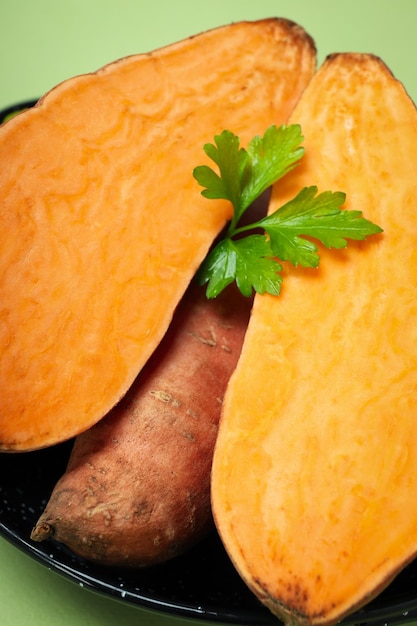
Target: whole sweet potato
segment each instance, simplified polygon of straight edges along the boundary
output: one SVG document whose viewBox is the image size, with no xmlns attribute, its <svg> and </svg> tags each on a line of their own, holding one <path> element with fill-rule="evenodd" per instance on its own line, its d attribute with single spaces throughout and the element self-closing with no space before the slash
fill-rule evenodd
<svg viewBox="0 0 417 626">
<path fill-rule="evenodd" d="M 210 482 L 211 464 L 223 397 L 230 376 L 237 362 L 247 325 L 252 301 L 242 297 L 230 288 L 215 300 L 207 301 L 203 288 L 193 283 L 182 300 L 167 334 L 124 399 L 100 422 L 76 438 L 66 472 L 58 482 L 44 511 L 32 533 L 32 539 L 40 541 L 51 536 L 85 558 L 102 564 L 143 567 L 169 559 L 183 552 L 206 534 L 211 529 Z"/>
</svg>

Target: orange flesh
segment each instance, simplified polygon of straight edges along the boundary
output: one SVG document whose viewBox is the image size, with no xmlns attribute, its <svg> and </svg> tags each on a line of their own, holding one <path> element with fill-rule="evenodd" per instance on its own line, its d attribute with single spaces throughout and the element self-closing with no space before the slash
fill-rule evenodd
<svg viewBox="0 0 417 626">
<path fill-rule="evenodd" d="M 192 176 L 192 168 L 204 161 L 203 145 L 226 127 L 241 136 L 243 144 L 271 124 L 285 122 L 315 69 L 315 49 L 310 37 L 299 27 L 287 21 L 272 19 L 228 25 L 157 51 L 120 60 L 92 74 L 76 77 L 57 86 L 34 108 L 7 122 L 0 130 L 0 253 L 0 450 L 13 451 L 40 448 L 74 436 L 99 420 L 124 394 L 165 333 L 175 307 L 212 242 L 229 217 L 229 203 L 205 200 Z"/>
<path fill-rule="evenodd" d="M 239 363 L 228 389 L 214 458 L 212 488 L 214 516 L 225 546 L 243 578 L 264 603 L 287 624 L 333 624 L 380 592 L 417 553 L 417 510 L 414 496 L 417 467 L 416 389 L 417 383 L 417 262 L 415 199 L 417 195 L 417 109 L 381 61 L 373 56 L 348 54 L 330 56 L 310 84 L 289 121 L 301 124 L 306 152 L 303 164 L 274 189 L 270 210 L 275 210 L 304 186 L 317 185 L 320 190 L 341 190 L 347 192 L 346 208 L 358 210 L 384 229 L 384 233 L 342 251 L 322 251 L 319 270 L 287 269 L 281 297 L 257 296 Z"/>
</svg>

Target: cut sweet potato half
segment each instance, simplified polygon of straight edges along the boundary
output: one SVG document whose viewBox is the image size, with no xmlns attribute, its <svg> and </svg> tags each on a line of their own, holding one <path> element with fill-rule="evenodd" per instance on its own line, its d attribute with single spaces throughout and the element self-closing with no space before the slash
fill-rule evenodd
<svg viewBox="0 0 417 626">
<path fill-rule="evenodd" d="M 223 542 L 242 577 L 265 605 L 287 624 L 334 624 L 376 596 L 417 553 L 417 513 L 415 494 L 417 467 L 416 393 L 417 385 L 417 248 L 415 244 L 417 181 L 417 110 L 403 88 L 379 58 L 363 54 L 338 54 L 328 57 L 304 93 L 289 122 L 302 124 L 306 153 L 303 163 L 274 188 L 270 210 L 275 210 L 304 186 L 317 185 L 320 190 L 341 190 L 347 193 L 346 209 L 362 211 L 365 217 L 380 225 L 385 232 L 365 242 L 351 243 L 345 251 L 322 251 L 319 269 L 288 269 L 280 298 L 257 296 L 238 365 L 228 387 L 214 457 L 212 480 L 213 513 Z"/>
<path fill-rule="evenodd" d="M 299 26 L 286 20 L 269 19 L 227 25 L 148 54 L 127 57 L 91 74 L 75 77 L 57 86 L 32 109 L 13 118 L 0 129 L 0 311 L 0 381 L 1 387 L 0 450 L 19 451 L 40 448 L 70 438 L 97 422 L 123 396 L 164 335 L 175 308 L 213 240 L 230 216 L 228 202 L 206 202 L 191 172 L 203 159 L 202 145 L 226 127 L 240 136 L 244 143 L 271 124 L 285 122 L 315 69 L 315 49 L 312 40 Z"/>
</svg>

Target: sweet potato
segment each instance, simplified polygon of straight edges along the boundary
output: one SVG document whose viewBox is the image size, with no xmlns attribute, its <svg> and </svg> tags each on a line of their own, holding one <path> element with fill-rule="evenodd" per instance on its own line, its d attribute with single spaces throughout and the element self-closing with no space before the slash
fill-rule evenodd
<svg viewBox="0 0 417 626">
<path fill-rule="evenodd" d="M 57 484 L 44 511 L 32 533 L 32 538 L 39 541 L 51 536 L 85 558 L 106 565 L 143 567 L 167 560 L 185 551 L 212 529 L 210 498 L 210 476 L 212 456 L 225 388 L 239 356 L 252 302 L 231 290 L 224 292 L 217 300 L 207 301 L 204 290 L 193 282 L 182 301 L 166 335 L 125 397 L 106 417 L 76 438 L 67 469 Z"/>
<path fill-rule="evenodd" d="M 346 208 L 359 211 L 383 228 L 384 233 L 339 251 L 321 250 L 320 268 L 287 270 L 281 297 L 256 296 L 241 356 L 227 391 L 214 455 L 212 479 L 212 506 L 217 527 L 234 564 L 250 588 L 271 611 L 288 624 L 332 625 L 376 596 L 417 553 L 417 511 L 415 495 L 417 468 L 416 390 L 417 386 L 417 278 L 416 213 L 417 111 L 404 89 L 380 59 L 366 54 L 334 54 L 327 59 L 305 91 L 289 122 L 302 124 L 306 154 L 303 163 L 272 190 L 271 212 L 305 186 L 317 185 L 320 190 L 341 190 L 347 192 Z"/>
<path fill-rule="evenodd" d="M 92 74 L 74 77 L 54 88 L 33 108 L 10 120 L 0 128 L 0 307 L 0 379 L 1 383 L 0 450 L 21 451 L 45 447 L 77 435 L 101 419 L 125 393 L 166 332 L 174 310 L 212 242 L 230 216 L 229 203 L 219 200 L 206 204 L 191 170 L 203 160 L 202 145 L 227 127 L 245 142 L 271 124 L 286 120 L 315 69 L 314 42 L 298 25 L 283 19 L 266 19 L 255 22 L 240 22 L 215 29 L 151 53 L 132 56 L 113 63 Z"/>
</svg>

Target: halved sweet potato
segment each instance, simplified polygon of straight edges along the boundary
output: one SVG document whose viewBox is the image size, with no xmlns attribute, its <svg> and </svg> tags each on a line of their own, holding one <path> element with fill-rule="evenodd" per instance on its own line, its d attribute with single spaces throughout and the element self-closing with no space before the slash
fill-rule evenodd
<svg viewBox="0 0 417 626">
<path fill-rule="evenodd" d="M 384 233 L 341 251 L 322 251 L 320 269 L 288 269 L 280 298 L 257 296 L 238 365 L 228 387 L 214 455 L 212 482 L 212 503 L 216 523 L 224 543 L 240 574 L 261 601 L 287 624 L 332 625 L 376 596 L 417 553 L 416 456 L 417 362 L 417 274 L 416 217 L 417 109 L 381 60 L 367 54 L 337 54 L 329 57 L 306 89 L 289 122 L 302 124 L 306 154 L 302 164 L 273 189 L 271 212 L 305 186 L 316 184 L 320 190 L 341 190 L 347 193 L 346 209 L 362 211 L 364 216 L 382 226 Z"/>
<path fill-rule="evenodd" d="M 230 216 L 228 202 L 211 202 L 209 207 L 192 175 L 192 168 L 201 162 L 203 144 L 227 127 L 246 141 L 272 123 L 285 122 L 315 69 L 315 49 L 311 38 L 297 25 L 282 18 L 230 24 L 148 54 L 128 57 L 104 67 L 96 73 L 72 78 L 53 89 L 32 109 L 17 116 L 0 128 L 0 378 L 1 389 L 0 450 L 9 451 L 37 449 L 70 438 L 97 422 L 123 396 L 164 335 L 175 308 L 213 240 Z"/>
</svg>

